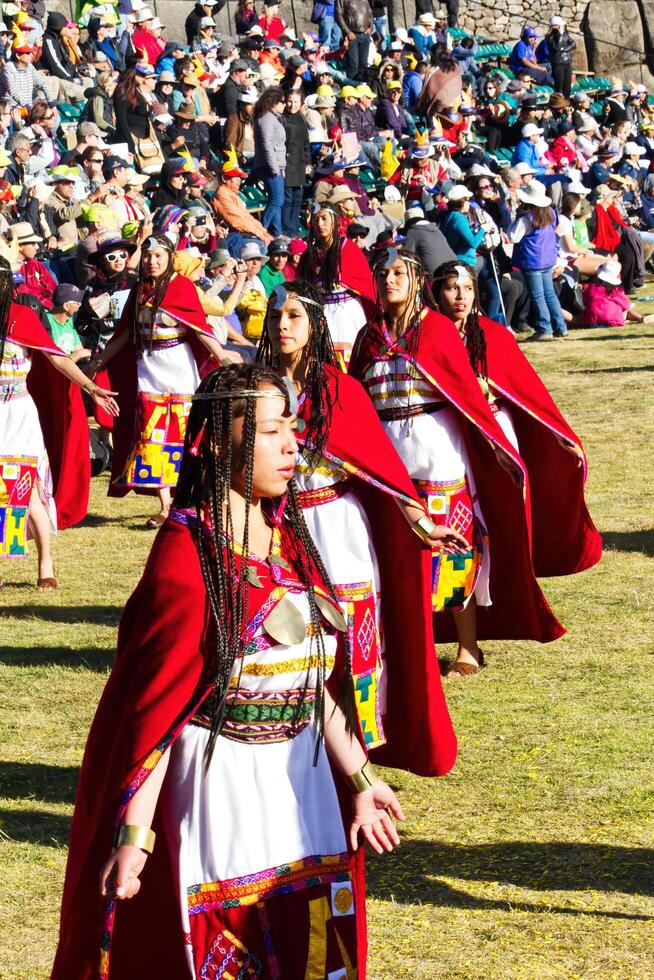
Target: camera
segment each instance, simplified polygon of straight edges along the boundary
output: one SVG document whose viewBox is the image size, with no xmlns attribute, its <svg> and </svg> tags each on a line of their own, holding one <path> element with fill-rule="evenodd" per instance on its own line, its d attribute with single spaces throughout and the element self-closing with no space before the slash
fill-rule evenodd
<svg viewBox="0 0 654 980">
<path fill-rule="evenodd" d="M 195 225 L 198 226 L 205 226 L 207 222 L 207 219 L 205 215 L 201 215 L 203 216 L 198 216 L 195 220 Z"/>
</svg>

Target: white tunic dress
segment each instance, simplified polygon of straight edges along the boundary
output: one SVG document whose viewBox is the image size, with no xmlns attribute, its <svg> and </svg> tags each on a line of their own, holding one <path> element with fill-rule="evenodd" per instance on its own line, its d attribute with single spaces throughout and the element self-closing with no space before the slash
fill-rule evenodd
<svg viewBox="0 0 654 980">
<path fill-rule="evenodd" d="M 489 589 L 490 557 L 488 547 L 484 546 L 485 528 L 476 493 L 472 472 L 456 410 L 443 400 L 441 395 L 404 356 L 399 348 L 394 357 L 374 361 L 367 370 L 363 382 L 378 411 L 393 409 L 403 410 L 408 406 L 439 406 L 436 410 L 402 419 L 382 420 L 382 424 L 406 466 L 419 494 L 425 500 L 431 515 L 441 523 L 447 523 L 466 535 L 474 514 L 479 535 L 476 545 L 480 552 L 480 559 L 472 589 L 465 597 L 462 606 L 467 605 L 473 594 L 478 605 L 486 606 L 491 604 Z M 473 514 L 469 514 L 469 507 L 457 498 L 470 494 Z M 452 500 L 458 501 L 451 507 Z"/>
<path fill-rule="evenodd" d="M 176 871 L 190 973 L 193 978 L 233 975 L 214 971 L 229 944 L 239 965 L 253 970 L 243 976 L 275 975 L 274 970 L 255 972 L 262 967 L 258 923 L 275 914 L 274 903 L 290 892 L 303 891 L 308 896 L 341 891 L 340 903 L 349 898 L 348 914 L 354 919 L 354 904 L 343 821 L 325 748 L 321 746 L 314 766 L 316 735 L 312 722 L 312 695 L 317 681 L 315 644 L 312 640 L 307 593 L 285 584 L 285 573 L 279 567 L 275 574 L 278 582 L 250 623 L 243 660 L 236 663 L 232 676 L 231 710 L 206 768 L 206 751 L 210 733 L 201 716 L 186 725 L 173 746 L 162 793 L 162 810 L 170 853 L 179 857 Z M 289 645 L 278 643 L 266 631 L 266 610 L 274 607 L 281 594 L 299 613 L 306 625 L 305 639 Z M 294 732 L 281 718 L 286 706 L 296 703 L 308 676 L 307 718 Z M 334 668 L 337 641 L 333 634 L 324 633 L 327 674 Z M 251 555 L 247 562 L 265 579 L 266 563 Z M 288 942 L 293 942 L 293 905 L 289 906 Z M 252 917 L 242 917 L 243 908 L 251 908 Z"/>
<path fill-rule="evenodd" d="M 12 341 L 6 340 L 0 368 L 0 559 L 27 556 L 27 525 L 32 492 L 38 492 L 49 516 L 52 532 L 56 532 L 57 520 L 51 472 L 38 415 L 37 407 L 27 389 L 27 379 L 31 366 L 32 351 Z"/>
</svg>

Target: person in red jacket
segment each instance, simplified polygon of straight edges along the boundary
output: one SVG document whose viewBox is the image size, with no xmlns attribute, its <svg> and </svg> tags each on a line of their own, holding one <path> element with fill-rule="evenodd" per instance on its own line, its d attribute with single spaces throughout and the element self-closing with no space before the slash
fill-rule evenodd
<svg viewBox="0 0 654 980">
<path fill-rule="evenodd" d="M 165 49 L 165 42 L 154 33 L 154 15 L 148 7 L 143 7 L 134 14 L 135 29 L 132 35 L 132 44 L 135 50 L 143 55 L 144 60 L 154 67 L 158 59 Z"/>
<path fill-rule="evenodd" d="M 48 310 L 52 309 L 53 303 L 52 297 L 57 284 L 55 280 L 46 267 L 36 259 L 39 244 L 44 240 L 35 233 L 29 222 L 19 222 L 12 227 L 12 232 L 17 243 L 22 262 L 17 271 L 17 293 L 25 293 L 35 297 Z"/>
</svg>

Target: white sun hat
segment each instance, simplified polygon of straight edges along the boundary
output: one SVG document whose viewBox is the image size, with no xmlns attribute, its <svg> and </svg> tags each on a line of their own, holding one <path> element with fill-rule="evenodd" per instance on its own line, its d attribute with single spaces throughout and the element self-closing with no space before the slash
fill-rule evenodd
<svg viewBox="0 0 654 980">
<path fill-rule="evenodd" d="M 621 267 L 619 262 L 613 260 L 609 260 L 601 265 L 597 271 L 597 277 L 603 281 L 611 285 L 617 286 L 621 286 Z"/>
<path fill-rule="evenodd" d="M 625 145 L 623 151 L 625 156 L 637 155 L 640 156 L 646 153 L 646 149 L 632 141 L 628 141 Z"/>
<path fill-rule="evenodd" d="M 519 198 L 522 202 L 535 207 L 547 207 L 551 206 L 552 202 L 546 193 L 545 187 L 539 180 L 531 180 L 522 189 L 518 189 L 517 194 Z"/>
</svg>

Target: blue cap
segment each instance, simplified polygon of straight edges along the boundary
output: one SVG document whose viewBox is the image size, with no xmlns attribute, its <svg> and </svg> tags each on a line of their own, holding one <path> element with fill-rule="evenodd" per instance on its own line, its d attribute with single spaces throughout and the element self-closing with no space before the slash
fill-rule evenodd
<svg viewBox="0 0 654 980">
<path fill-rule="evenodd" d="M 537 32 L 534 28 L 530 26 L 526 26 L 523 31 L 523 36 L 532 37 L 537 37 Z"/>
</svg>

